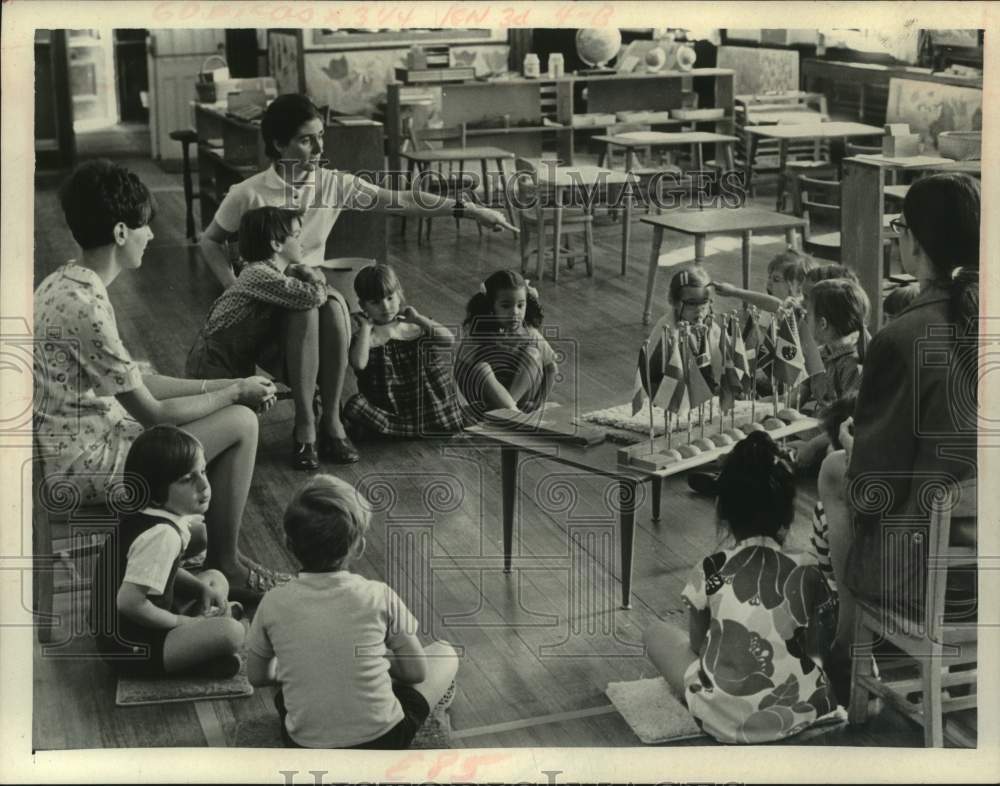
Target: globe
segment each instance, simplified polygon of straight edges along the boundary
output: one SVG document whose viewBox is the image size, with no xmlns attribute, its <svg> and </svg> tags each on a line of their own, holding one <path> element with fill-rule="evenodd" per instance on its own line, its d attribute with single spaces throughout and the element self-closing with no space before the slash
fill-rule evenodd
<svg viewBox="0 0 1000 786">
<path fill-rule="evenodd" d="M 577 53 L 581 60 L 592 67 L 602 67 L 617 55 L 621 47 L 622 41 L 620 31 L 611 27 L 610 29 L 581 29 L 577 31 L 575 40 Z"/>
<path fill-rule="evenodd" d="M 658 71 L 666 64 L 666 54 L 662 48 L 654 47 L 647 52 L 645 58 L 645 63 L 649 71 L 654 72 Z"/>
</svg>

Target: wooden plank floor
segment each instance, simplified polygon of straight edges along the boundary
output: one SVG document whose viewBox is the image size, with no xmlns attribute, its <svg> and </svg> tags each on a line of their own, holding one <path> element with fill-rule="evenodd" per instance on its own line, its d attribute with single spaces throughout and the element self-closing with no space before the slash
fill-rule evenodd
<svg viewBox="0 0 1000 786">
<path fill-rule="evenodd" d="M 374 442 L 361 445 L 362 461 L 350 468 L 324 468 L 367 488 L 378 512 L 360 573 L 392 582 L 417 616 L 426 635 L 452 641 L 463 654 L 452 718 L 458 747 L 629 746 L 639 742 L 603 694 L 608 682 L 655 676 L 640 647 L 642 628 L 656 617 L 686 623 L 679 596 L 689 569 L 719 543 L 711 501 L 690 494 L 682 477 L 665 483 L 662 521 L 650 522 L 648 499 L 637 515 L 632 611 L 620 611 L 615 517 L 605 502 L 606 483 L 539 459 L 522 464 L 521 521 L 514 576 L 502 575 L 499 454 L 458 438 L 449 442 Z M 114 680 L 102 664 L 89 658 L 44 657 L 35 645 L 33 745 L 37 749 L 233 744 L 239 724 L 274 716 L 270 690 L 260 690 L 250 699 L 123 709 L 114 707 Z M 546 316 L 568 358 L 555 398 L 584 411 L 628 400 L 636 345 L 645 337 L 640 318 L 651 232 L 637 223 L 633 230 L 629 275 L 618 276 L 620 225 L 597 229 L 596 277 L 587 279 L 582 264 L 561 272 L 561 282 L 537 281 Z M 219 287 L 184 237 L 184 206 L 180 178 L 143 159 L 125 160 L 156 193 L 159 208 L 142 270 L 120 276 L 110 290 L 122 334 L 132 354 L 165 374 L 181 375 L 186 351 Z M 467 222 L 458 234 L 452 221 L 435 222 L 432 242 L 417 245 L 412 221 L 407 237 L 389 220 L 390 255 L 411 304 L 446 324 L 459 325 L 467 299 L 491 271 L 518 265 L 516 241 L 508 235 L 479 235 Z M 286 401 L 263 417 L 256 473 L 241 540 L 247 554 L 277 568 L 295 569 L 280 532 L 282 507 L 303 476 L 286 467 L 293 411 Z M 35 282 L 76 253 L 58 206 L 54 178 L 39 178 L 35 207 Z M 863 729 L 839 729 L 810 740 L 808 744 L 920 746 L 917 727 L 884 713 Z M 792 544 L 806 547 L 815 482 L 803 480 Z M 705 267 L 724 280 L 739 280 L 739 251 L 708 257 Z M 765 263 L 784 243 L 776 236 L 774 245 L 754 247 L 753 285 L 763 287 Z M 656 302 L 664 307 L 668 275 L 661 270 Z M 85 653 L 87 640 L 71 641 L 68 652 Z M 685 242 L 667 234 L 667 251 Z M 61 610 L 70 613 L 69 596 L 61 596 Z M 398 548 L 416 543 L 416 555 Z"/>
</svg>

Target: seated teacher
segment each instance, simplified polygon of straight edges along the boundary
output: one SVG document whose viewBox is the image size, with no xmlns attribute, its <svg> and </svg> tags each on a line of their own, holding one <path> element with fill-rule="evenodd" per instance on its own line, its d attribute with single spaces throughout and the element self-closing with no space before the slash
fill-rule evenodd
<svg viewBox="0 0 1000 786">
<path fill-rule="evenodd" d="M 226 252 L 226 241 L 238 231 L 243 213 L 253 208 L 269 205 L 303 210 L 301 234 L 302 264 L 316 267 L 324 263 L 326 240 L 343 209 L 368 209 L 405 215 L 436 216 L 466 216 L 491 229 L 513 229 L 499 212 L 472 204 L 460 205 L 454 200 L 437 195 L 390 191 L 348 173 L 322 167 L 324 122 L 318 109 L 306 96 L 287 93 L 276 98 L 267 108 L 261 120 L 261 132 L 272 166 L 231 187 L 199 243 L 205 259 L 225 288 L 237 281 Z M 346 434 L 340 415 L 340 399 L 347 370 L 351 328 L 349 309 L 343 295 L 331 287 L 329 291 L 332 317 L 304 324 L 284 324 L 285 339 L 314 348 L 314 362 L 297 364 L 301 378 L 289 381 L 292 388 L 308 396 L 315 389 L 317 374 L 334 393 L 324 402 L 319 427 L 321 457 L 339 463 L 353 463 L 360 457 Z M 294 445 L 315 443 L 318 435 L 312 406 L 296 407 Z"/>
<path fill-rule="evenodd" d="M 252 409 L 267 409 L 275 399 L 274 385 L 264 377 L 192 381 L 142 372 L 120 339 L 107 288 L 123 270 L 139 269 L 146 245 L 152 237 L 153 197 L 136 175 L 106 159 L 81 163 L 61 188 L 60 197 L 65 220 L 81 250 L 79 258 L 65 263 L 42 281 L 34 293 L 34 359 L 36 384 L 40 387 L 33 404 L 34 424 L 44 475 L 48 484 L 71 484 L 83 504 L 101 503 L 122 479 L 128 449 L 145 427 L 160 424 L 180 425 L 203 445 L 212 494 L 207 512 L 208 564 L 226 574 L 232 599 L 253 603 L 284 577 L 246 558 L 238 549 L 238 537 L 254 469 L 258 437 L 258 419 Z M 139 505 L 147 491 L 126 480 L 126 500 Z"/>
<path fill-rule="evenodd" d="M 927 527 L 932 492 L 942 483 L 958 484 L 976 477 L 978 359 L 980 182 L 964 174 L 944 173 L 921 178 L 907 190 L 901 218 L 894 222 L 904 269 L 919 280 L 920 294 L 898 317 L 876 334 L 867 353 L 854 414 L 840 430 L 845 450 L 832 453 L 823 461 L 818 488 L 827 510 L 831 558 L 840 594 L 834 685 L 846 705 L 855 598 L 862 598 L 911 617 L 921 618 L 927 566 L 916 550 L 900 552 L 909 543 L 902 535 Z M 975 580 L 958 585 L 959 574 L 949 575 L 949 600 L 968 608 L 975 591 Z M 975 530 L 952 529 L 953 542 L 975 543 Z"/>
</svg>

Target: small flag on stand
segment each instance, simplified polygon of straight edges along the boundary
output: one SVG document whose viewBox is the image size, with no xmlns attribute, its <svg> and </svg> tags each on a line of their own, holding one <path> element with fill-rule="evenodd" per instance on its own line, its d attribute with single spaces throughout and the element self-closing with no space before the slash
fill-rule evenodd
<svg viewBox="0 0 1000 786">
<path fill-rule="evenodd" d="M 672 343 L 667 367 L 666 376 L 675 381 L 675 387 L 672 395 L 667 405 L 667 410 L 673 414 L 681 416 L 687 413 L 690 408 L 688 389 L 685 379 L 685 368 L 681 350 L 682 343 L 681 332 L 676 332 Z"/>
<path fill-rule="evenodd" d="M 794 314 L 790 311 L 782 309 L 774 317 L 778 321 L 777 342 L 774 355 L 775 359 L 774 379 L 790 387 L 800 384 L 807 378 L 805 363 Z"/>
<path fill-rule="evenodd" d="M 744 342 L 743 335 L 735 315 L 730 322 L 730 344 L 733 365 L 745 392 L 750 391 L 752 381 L 750 377 L 751 363 Z"/>
<path fill-rule="evenodd" d="M 743 392 L 743 387 L 747 374 L 745 354 L 740 360 L 741 365 L 737 365 L 737 339 L 742 352 L 742 336 L 735 318 L 725 322 L 720 333 L 720 352 L 723 358 L 723 371 L 720 381 L 720 406 L 724 414 L 734 410 L 736 398 Z"/>
<path fill-rule="evenodd" d="M 644 401 L 655 398 L 661 382 L 665 365 L 664 358 L 663 335 L 656 339 L 652 339 L 640 348 L 636 372 L 634 378 L 632 401 L 632 415 L 637 414 L 642 408 Z M 649 375 L 647 379 L 647 368 Z"/>
<path fill-rule="evenodd" d="M 701 349 L 701 337 L 693 335 L 692 350 L 687 353 L 688 373 L 687 372 L 688 403 L 691 408 L 697 407 L 713 398 L 713 393 L 704 374 L 703 369 L 699 364 L 699 356 L 708 359 L 706 366 L 709 374 L 711 370 L 710 359 L 707 350 L 707 344 L 705 348 L 706 352 L 702 355 L 696 354 L 695 348 Z"/>
<path fill-rule="evenodd" d="M 654 403 L 667 410 L 675 392 L 682 379 L 683 371 L 679 359 L 679 355 L 676 344 L 676 331 L 672 337 L 669 327 L 664 326 L 663 331 L 662 346 L 668 348 L 662 354 L 662 374 L 658 390 L 654 396 Z"/>
<path fill-rule="evenodd" d="M 717 392 L 718 386 L 712 363 L 712 355 L 708 337 L 710 329 L 708 325 L 695 325 L 692 332 L 692 350 L 698 368 L 706 384 L 713 395 Z"/>
</svg>

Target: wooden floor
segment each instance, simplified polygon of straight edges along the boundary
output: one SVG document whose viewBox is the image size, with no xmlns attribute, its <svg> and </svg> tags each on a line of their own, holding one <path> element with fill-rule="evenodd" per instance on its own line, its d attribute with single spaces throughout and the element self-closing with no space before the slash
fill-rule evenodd
<svg viewBox="0 0 1000 786">
<path fill-rule="evenodd" d="M 447 639 L 462 649 L 462 659 L 452 717 L 456 747 L 632 746 L 640 743 L 603 693 L 609 682 L 655 676 L 640 647 L 642 628 L 657 617 L 687 624 L 679 595 L 690 568 L 719 543 L 711 501 L 690 494 L 682 477 L 665 483 L 662 522 L 650 522 L 648 499 L 637 516 L 632 611 L 620 610 L 615 518 L 606 500 L 606 483 L 544 461 L 528 461 L 521 467 L 520 527 L 513 576 L 501 574 L 500 476 L 498 452 L 469 446 L 460 438 L 450 442 L 380 442 L 360 445 L 363 461 L 349 468 L 324 468 L 366 488 L 378 512 L 360 573 L 391 582 L 417 616 L 426 637 Z M 35 749 L 233 745 L 241 725 L 275 717 L 268 688 L 248 699 L 123 709 L 114 707 L 114 679 L 101 663 L 84 656 L 90 641 L 79 636 L 48 656 L 35 651 L 33 732 Z M 635 224 L 628 276 L 618 276 L 620 226 L 598 229 L 595 277 L 587 278 L 582 264 L 562 272 L 560 282 L 537 281 L 548 326 L 557 328 L 560 347 L 567 354 L 555 399 L 587 410 L 624 402 L 629 398 L 636 348 L 644 336 L 641 313 L 651 232 Z M 133 355 L 166 374 L 181 375 L 188 347 L 219 288 L 194 248 L 184 241 L 184 207 L 180 178 L 143 159 L 126 160 L 155 194 L 160 205 L 142 269 L 120 276 L 110 289 L 122 336 Z M 411 303 L 443 323 L 458 325 L 467 299 L 492 270 L 518 266 L 516 241 L 508 235 L 479 235 L 467 221 L 457 234 L 453 221 L 435 221 L 431 243 L 416 244 L 413 221 L 402 238 L 397 220 L 389 220 L 390 256 Z M 292 421 L 291 403 L 283 402 L 263 418 L 256 474 L 243 528 L 242 547 L 252 557 L 276 568 L 295 569 L 279 535 L 282 508 L 303 475 L 286 468 Z M 53 178 L 39 178 L 35 210 L 36 282 L 76 252 L 58 207 Z M 807 741 L 819 745 L 920 746 L 920 730 L 885 711 L 864 729 L 839 728 Z M 803 480 L 791 543 L 804 549 L 816 484 Z M 739 250 L 708 257 L 706 267 L 722 280 L 739 281 Z M 755 246 L 754 284 L 762 288 L 766 262 L 784 243 L 776 236 L 772 245 Z M 73 618 L 68 596 L 60 596 L 66 637 Z M 656 301 L 663 307 L 668 276 L 661 272 Z M 683 243 L 668 235 L 666 251 Z"/>
</svg>

